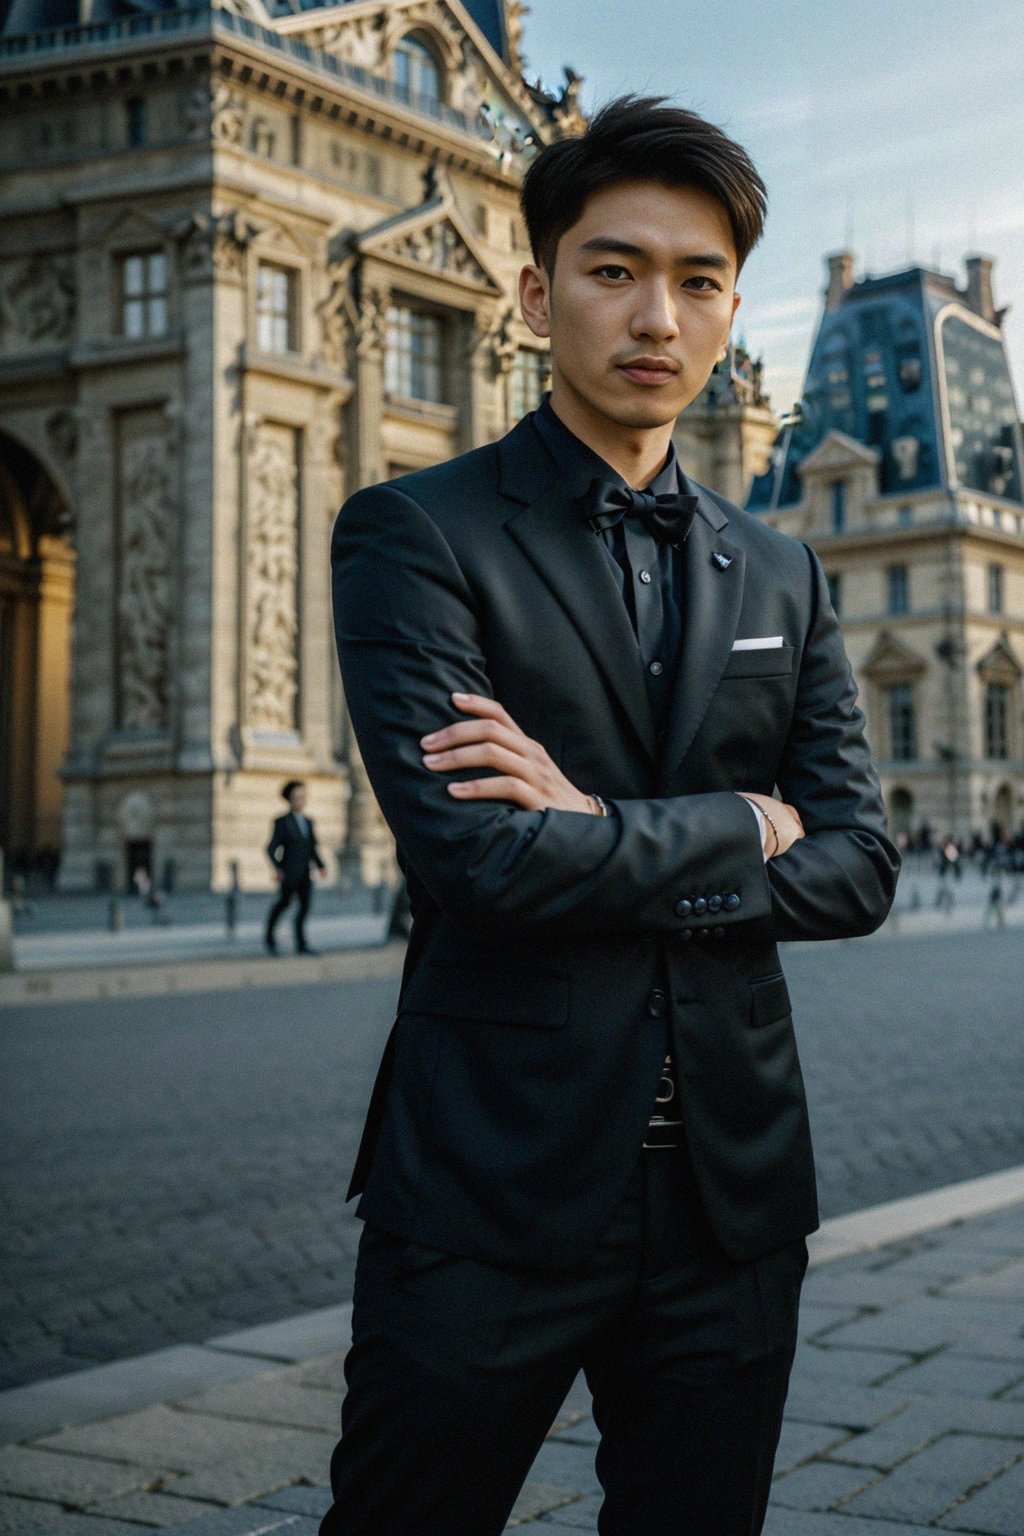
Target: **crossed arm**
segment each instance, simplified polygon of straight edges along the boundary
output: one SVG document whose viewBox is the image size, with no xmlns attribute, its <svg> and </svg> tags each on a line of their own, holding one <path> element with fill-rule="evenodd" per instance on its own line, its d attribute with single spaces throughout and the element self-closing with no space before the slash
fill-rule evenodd
<svg viewBox="0 0 1024 1536">
<path fill-rule="evenodd" d="M 852 685 L 832 611 L 819 602 L 806 650 L 814 665 L 802 668 L 798 710 L 804 717 L 791 733 L 795 784 L 810 790 L 807 803 L 780 778 L 783 802 L 751 794 L 777 823 L 780 846 L 766 865 L 755 820 L 734 791 L 650 799 L 616 799 L 614 817 L 578 814 L 593 809 L 586 794 L 566 780 L 541 746 L 526 736 L 492 695 L 473 594 L 445 539 L 419 505 L 394 486 L 377 486 L 350 497 L 337 520 L 331 545 L 336 639 L 349 711 L 371 785 L 403 853 L 440 907 L 463 922 L 565 934 L 677 932 L 700 921 L 676 913 L 677 900 L 705 887 L 739 892 L 742 906 L 719 921 L 760 924 L 771 937 L 832 937 L 871 930 L 882 920 L 892 899 L 898 858 L 884 836 L 884 817 L 853 702 Z M 842 747 L 855 767 L 845 793 L 835 793 L 836 751 Z M 794 892 L 783 872 L 799 849 L 809 850 L 794 873 L 803 890 Z M 451 723 L 453 704 L 468 718 Z M 821 762 L 800 764 L 804 754 Z"/>
<path fill-rule="evenodd" d="M 504 800 L 527 809 L 559 809 L 600 815 L 594 796 L 582 793 L 560 772 L 541 743 L 528 738 L 498 701 L 481 695 L 452 693 L 452 701 L 457 709 L 476 718 L 455 723 L 420 738 L 424 763 L 432 772 L 484 767 L 494 770 L 493 777 L 450 782 L 447 790 L 458 799 L 478 798 Z M 777 857 L 805 834 L 797 809 L 778 799 L 754 792 L 737 792 L 763 812 L 759 820 L 765 857 Z"/>
</svg>

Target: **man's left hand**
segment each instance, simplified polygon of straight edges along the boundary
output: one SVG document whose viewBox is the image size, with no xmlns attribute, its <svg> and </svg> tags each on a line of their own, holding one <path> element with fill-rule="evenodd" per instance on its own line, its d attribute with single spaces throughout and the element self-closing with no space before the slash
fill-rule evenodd
<svg viewBox="0 0 1024 1536">
<path fill-rule="evenodd" d="M 452 693 L 453 702 L 460 711 L 475 718 L 459 721 L 421 738 L 424 765 L 436 772 L 482 767 L 497 770 L 494 777 L 450 782 L 447 787 L 453 798 L 504 800 L 528 810 L 551 808 L 593 814 L 598 810 L 591 799 L 568 781 L 540 743 L 528 737 L 497 701 L 480 695 Z"/>
</svg>

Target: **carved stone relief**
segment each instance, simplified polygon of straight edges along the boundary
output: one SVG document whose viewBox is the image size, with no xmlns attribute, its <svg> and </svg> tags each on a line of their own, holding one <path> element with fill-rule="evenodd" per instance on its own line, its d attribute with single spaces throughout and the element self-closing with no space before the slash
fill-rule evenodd
<svg viewBox="0 0 1024 1536">
<path fill-rule="evenodd" d="M 361 291 L 358 308 L 356 330 L 356 353 L 359 358 L 381 358 L 385 351 L 387 336 L 387 313 L 390 297 L 385 289 L 374 287 L 364 287 Z"/>
<path fill-rule="evenodd" d="M 426 226 L 413 230 L 381 247 L 381 253 L 386 254 L 467 279 L 481 286 L 492 287 L 492 281 L 467 246 L 456 228 L 447 218 L 441 217 Z"/>
<path fill-rule="evenodd" d="M 309 38 L 311 44 L 333 54 L 346 62 L 370 70 L 376 70 L 382 62 L 382 34 L 383 14 L 375 17 L 362 17 L 347 23 L 337 23 L 320 29 Z"/>
<path fill-rule="evenodd" d="M 340 373 L 347 373 L 350 341 L 357 328 L 358 319 L 351 295 L 349 276 L 346 270 L 332 276 L 329 292 L 317 307 L 321 335 L 320 355 L 325 365 Z"/>
<path fill-rule="evenodd" d="M 117 631 L 119 726 L 126 730 L 160 730 L 168 726 L 169 640 L 172 607 L 170 541 L 173 518 L 172 470 L 169 445 L 164 437 L 145 437 L 123 443 L 120 461 L 120 508 Z"/>
<path fill-rule="evenodd" d="M 70 258 L 35 255 L 10 263 L 0 274 L 0 343 L 6 350 L 21 350 L 25 347 L 66 341 L 73 333 L 76 299 L 73 263 Z"/>
<path fill-rule="evenodd" d="M 297 467 L 297 434 L 290 428 L 262 421 L 255 427 L 250 440 L 247 576 L 248 627 L 247 642 L 246 714 L 249 725 L 264 730 L 293 731 L 297 724 L 298 683 L 297 534 L 298 504 Z"/>
<path fill-rule="evenodd" d="M 212 90 L 211 119 L 213 137 L 222 143 L 240 147 L 244 138 L 247 109 L 245 98 L 222 80 L 217 80 Z"/>
<path fill-rule="evenodd" d="M 477 344 L 481 346 L 495 377 L 503 377 L 512 371 L 517 350 L 517 344 L 513 331 L 514 306 L 506 303 L 492 314 L 479 317 L 476 322 Z"/>
<path fill-rule="evenodd" d="M 209 277 L 215 274 L 240 278 L 244 251 L 256 232 L 255 227 L 234 211 L 211 218 L 199 213 L 191 215 L 179 231 L 183 249 L 183 274 L 186 280 Z"/>
</svg>

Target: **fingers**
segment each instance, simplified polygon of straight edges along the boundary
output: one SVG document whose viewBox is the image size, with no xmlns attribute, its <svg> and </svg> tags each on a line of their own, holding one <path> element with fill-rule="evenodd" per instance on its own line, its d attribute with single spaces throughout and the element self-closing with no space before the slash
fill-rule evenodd
<svg viewBox="0 0 1024 1536">
<path fill-rule="evenodd" d="M 526 763 L 524 755 L 492 740 L 476 741 L 449 750 L 424 753 L 423 758 L 424 765 L 435 771 L 454 771 L 465 768 L 488 767 L 519 775 L 525 771 Z"/>
<path fill-rule="evenodd" d="M 539 793 L 523 780 L 512 776 L 496 776 L 486 779 L 451 782 L 446 787 L 455 799 L 494 799 L 513 803 L 524 809 L 532 810 L 541 808 L 543 800 Z"/>
<path fill-rule="evenodd" d="M 488 718 L 457 722 L 420 739 L 420 743 L 432 755 L 457 747 L 476 742 L 493 742 L 523 756 L 528 755 L 528 749 L 534 745 L 523 733 L 509 728 L 496 720 Z"/>
</svg>

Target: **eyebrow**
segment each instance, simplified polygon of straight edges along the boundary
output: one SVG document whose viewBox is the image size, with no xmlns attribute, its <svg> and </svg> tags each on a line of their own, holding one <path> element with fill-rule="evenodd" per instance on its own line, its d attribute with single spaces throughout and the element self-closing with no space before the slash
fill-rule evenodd
<svg viewBox="0 0 1024 1536">
<path fill-rule="evenodd" d="M 581 252 L 617 254 L 650 260 L 650 253 L 644 248 L 629 242 L 609 236 L 597 235 L 584 242 L 580 248 Z M 677 255 L 671 264 L 676 267 L 693 266 L 701 266 L 726 271 L 730 269 L 731 264 L 726 256 L 718 251 Z"/>
</svg>

